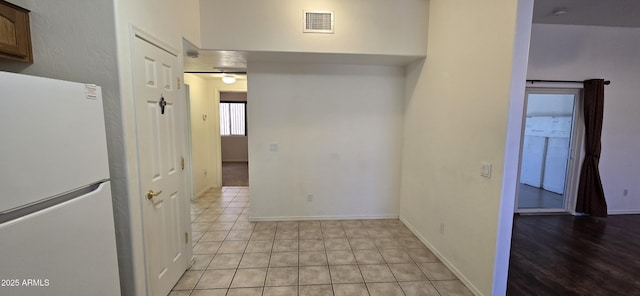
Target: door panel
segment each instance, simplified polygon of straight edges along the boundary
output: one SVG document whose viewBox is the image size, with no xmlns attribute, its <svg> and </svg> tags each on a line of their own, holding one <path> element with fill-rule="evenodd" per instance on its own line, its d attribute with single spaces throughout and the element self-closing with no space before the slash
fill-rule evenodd
<svg viewBox="0 0 640 296">
<path fill-rule="evenodd" d="M 543 189 L 560 194 L 564 194 L 566 171 L 567 173 L 567 160 L 569 156 L 569 138 L 549 138 L 548 142 L 547 155 L 545 161 L 545 167 L 543 185 Z"/>
<path fill-rule="evenodd" d="M 148 147 L 160 147 L 160 130 L 158 126 L 160 122 L 158 107 L 157 102 L 151 102 L 147 102 L 147 115 L 149 119 L 147 129 L 149 133 L 149 142 Z M 153 181 L 159 181 L 161 177 L 161 158 L 160 153 L 157 149 L 148 150 L 150 161 L 150 165 L 149 170 L 150 176 Z"/>
<path fill-rule="evenodd" d="M 185 202 L 182 189 L 182 172 L 179 161 L 182 154 L 182 146 L 179 139 L 176 135 L 180 128 L 179 124 L 183 108 L 179 100 L 181 94 L 174 85 L 176 81 L 178 60 L 176 56 L 144 40 L 136 38 L 134 46 L 134 85 L 136 108 L 136 121 L 140 170 L 145 251 L 150 295 L 167 295 L 186 269 L 187 264 L 186 251 L 187 245 L 182 234 L 186 232 L 183 214 Z M 146 195 L 148 191 L 154 194 L 150 197 Z"/>
<path fill-rule="evenodd" d="M 535 187 L 540 187 L 542 183 L 542 175 L 541 173 L 543 169 L 544 159 L 544 152 L 546 141 L 544 137 L 528 135 L 524 135 L 524 139 L 522 157 L 522 166 L 520 182 L 527 185 Z"/>
</svg>

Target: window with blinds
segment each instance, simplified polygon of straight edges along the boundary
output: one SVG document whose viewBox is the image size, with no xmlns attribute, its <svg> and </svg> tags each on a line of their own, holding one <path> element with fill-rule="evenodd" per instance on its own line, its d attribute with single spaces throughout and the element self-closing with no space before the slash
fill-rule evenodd
<svg viewBox="0 0 640 296">
<path fill-rule="evenodd" d="M 221 136 L 246 136 L 246 102 L 220 102 L 220 132 Z"/>
</svg>

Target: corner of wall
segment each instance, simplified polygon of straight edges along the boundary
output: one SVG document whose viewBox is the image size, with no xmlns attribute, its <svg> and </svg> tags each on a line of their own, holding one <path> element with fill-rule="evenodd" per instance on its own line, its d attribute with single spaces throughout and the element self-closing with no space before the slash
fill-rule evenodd
<svg viewBox="0 0 640 296">
<path fill-rule="evenodd" d="M 505 295 L 507 283 L 515 201 L 516 187 L 518 183 L 518 173 L 521 141 L 521 135 L 523 120 L 524 98 L 532 22 L 533 6 L 533 0 L 518 0 L 518 6 L 515 32 L 514 49 L 510 90 L 509 95 L 510 99 L 505 149 L 502 185 L 497 229 L 493 284 L 492 295 Z"/>
<path fill-rule="evenodd" d="M 436 249 L 412 224 L 406 219 L 400 217 L 401 222 L 428 248 L 449 270 L 453 272 L 460 281 L 464 283 L 465 286 L 471 290 L 474 295 L 483 295 L 479 289 L 459 270 L 456 267 L 447 257 Z M 505 295 L 503 294 L 492 294 L 495 295 Z"/>
</svg>

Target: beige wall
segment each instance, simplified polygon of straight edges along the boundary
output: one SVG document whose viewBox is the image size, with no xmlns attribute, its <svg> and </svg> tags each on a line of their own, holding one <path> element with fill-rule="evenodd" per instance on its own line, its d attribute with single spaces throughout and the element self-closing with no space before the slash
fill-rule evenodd
<svg viewBox="0 0 640 296">
<path fill-rule="evenodd" d="M 424 55 L 426 47 L 427 12 L 428 0 L 351 0 L 347 1 L 335 0 L 312 1 L 308 0 L 208 0 L 201 2 L 202 38 L 202 47 L 208 49 L 218 49 L 256 51 L 291 52 L 314 52 L 397 55 Z M 316 10 L 333 11 L 335 15 L 335 34 L 303 34 L 303 10 Z"/>
<path fill-rule="evenodd" d="M 209 81 L 192 74 L 184 74 L 185 83 L 189 85 L 190 95 L 189 99 L 190 107 L 191 140 L 192 160 L 193 186 L 193 193 L 197 197 L 210 188 L 217 187 L 215 175 L 215 170 L 214 157 L 212 151 L 214 151 L 215 135 L 213 131 L 215 127 L 215 118 L 212 113 L 214 101 L 214 94 L 210 90 Z M 206 121 L 203 117 L 206 116 Z"/>
<path fill-rule="evenodd" d="M 201 35 L 200 10 L 200 0 L 184 0 L 179 2 L 181 5 L 180 13 L 181 13 L 180 19 L 181 27 L 181 31 L 183 38 L 187 40 L 197 47 L 201 47 Z"/>
<path fill-rule="evenodd" d="M 522 100 L 526 62 L 525 54 L 524 66 L 514 71 L 514 49 L 516 42 L 516 23 L 518 2 L 509 0 L 493 1 L 451 1 L 433 0 L 430 4 L 427 60 L 408 66 L 406 80 L 404 130 L 400 216 L 416 233 L 477 295 L 499 295 L 504 293 L 493 294 L 498 231 L 500 224 L 502 198 L 513 199 L 513 195 L 503 197 L 503 188 L 507 135 L 512 97 Z M 480 177 L 480 162 L 487 162 L 493 165 L 492 178 Z M 519 73 L 522 79 L 520 93 L 511 90 L 513 75 Z M 506 284 L 506 272 L 498 282 Z M 511 236 L 500 238 L 509 241 Z M 515 160 L 510 156 L 509 164 Z"/>
</svg>

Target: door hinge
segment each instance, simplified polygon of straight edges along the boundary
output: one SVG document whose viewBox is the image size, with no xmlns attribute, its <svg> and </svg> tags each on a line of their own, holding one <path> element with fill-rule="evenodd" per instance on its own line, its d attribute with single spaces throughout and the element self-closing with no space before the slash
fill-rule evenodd
<svg viewBox="0 0 640 296">
<path fill-rule="evenodd" d="M 186 232 L 184 233 L 185 237 L 185 244 L 188 244 L 188 232 Z"/>
<path fill-rule="evenodd" d="M 177 88 L 178 90 L 181 89 L 181 81 L 179 77 L 177 79 Z"/>
<path fill-rule="evenodd" d="M 185 166 L 185 161 L 184 157 L 181 157 L 181 169 L 184 170 Z"/>
</svg>

